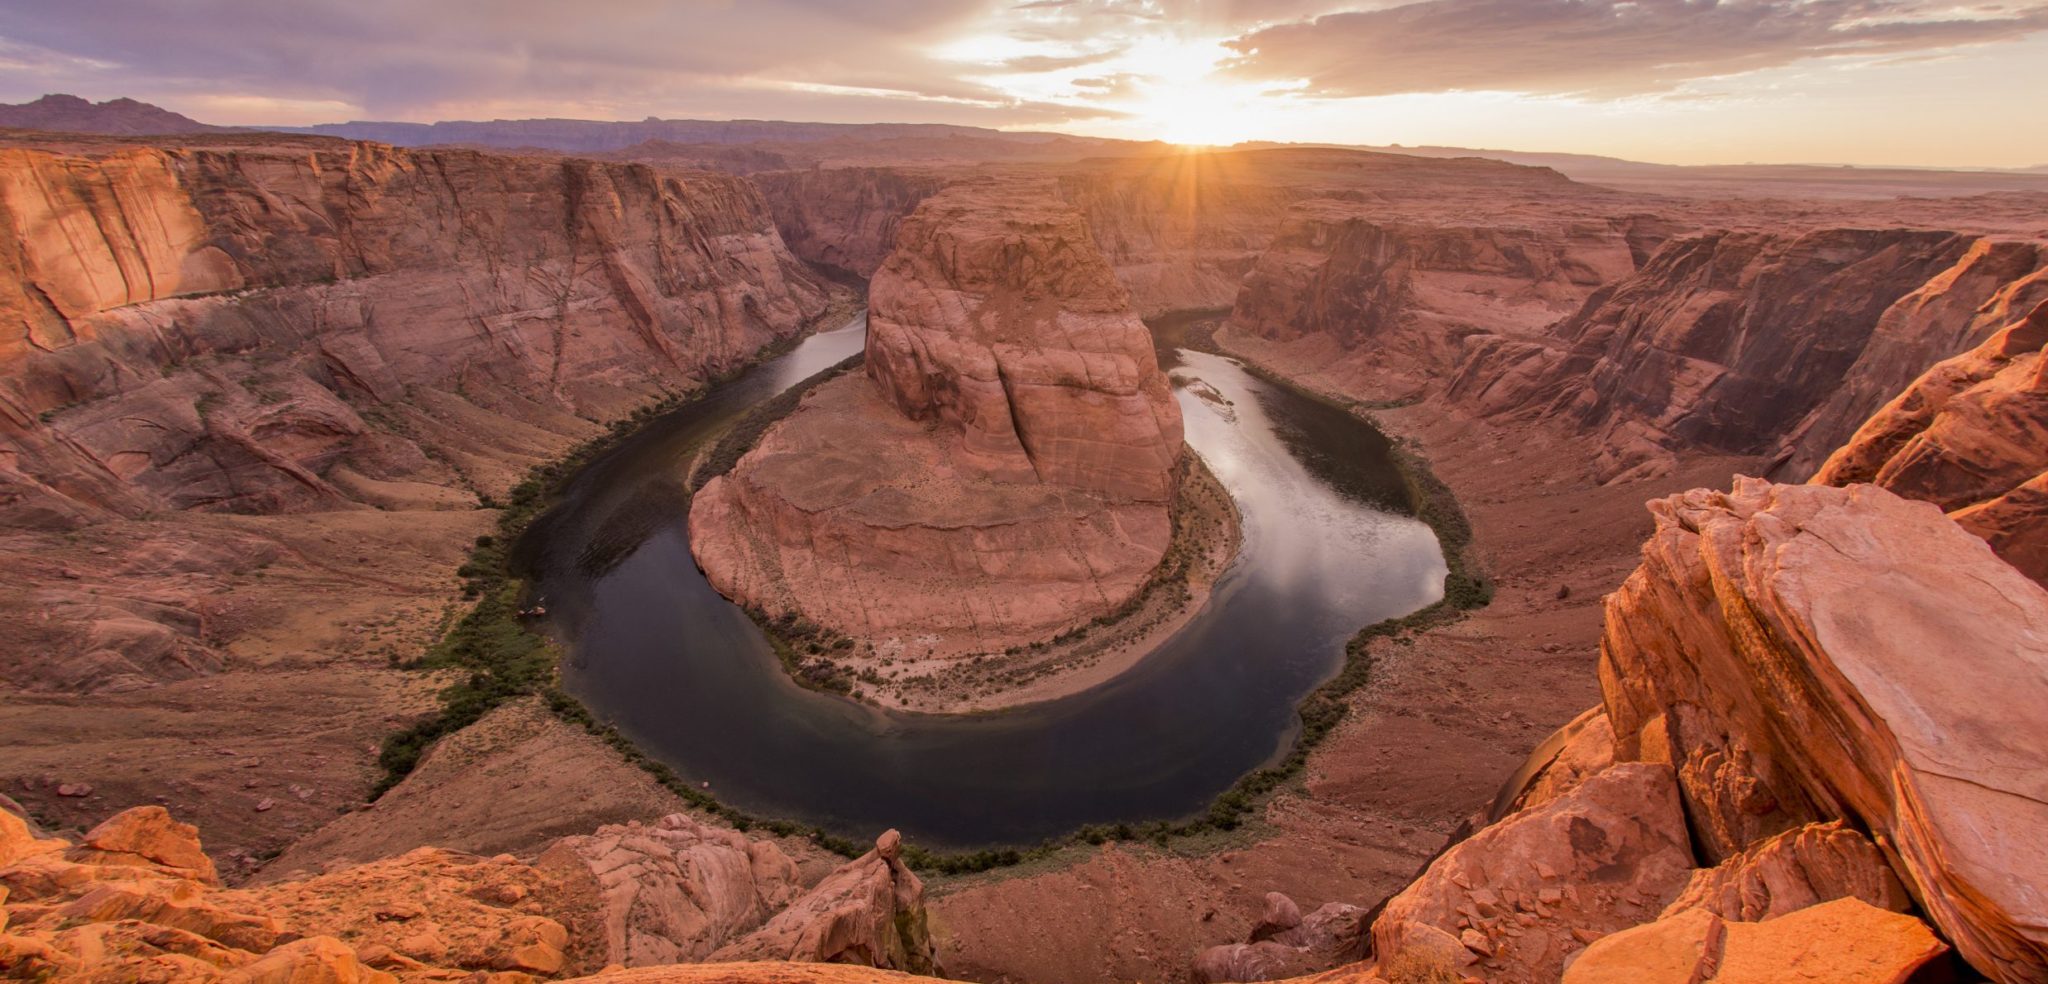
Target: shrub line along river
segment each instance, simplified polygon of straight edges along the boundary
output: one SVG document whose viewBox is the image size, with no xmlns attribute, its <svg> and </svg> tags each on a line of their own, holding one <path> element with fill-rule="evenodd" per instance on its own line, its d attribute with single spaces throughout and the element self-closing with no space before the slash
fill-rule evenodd
<svg viewBox="0 0 2048 984">
<path fill-rule="evenodd" d="M 1362 626 L 1422 609 L 1441 598 L 1446 562 L 1430 529 L 1415 518 L 1387 438 L 1346 411 L 1259 379 L 1228 357 L 1163 344 L 1159 353 L 1186 418 L 1188 443 L 1229 491 L 1243 516 L 1244 548 L 1195 619 L 1125 674 L 1086 692 L 1048 702 L 974 716 L 889 712 L 796 685 L 748 616 L 709 587 L 688 549 L 684 462 L 750 409 L 862 349 L 866 319 L 858 317 L 658 418 L 595 459 L 565 483 L 559 503 L 531 525 L 517 552 L 564 648 L 563 687 L 648 754 L 747 814 L 793 819 L 860 840 L 893 826 L 926 846 L 957 849 L 1033 843 L 1094 824 L 1173 819 L 1199 812 L 1246 773 L 1285 756 L 1298 732 L 1297 703 L 1342 666 L 1344 643 Z"/>
</svg>

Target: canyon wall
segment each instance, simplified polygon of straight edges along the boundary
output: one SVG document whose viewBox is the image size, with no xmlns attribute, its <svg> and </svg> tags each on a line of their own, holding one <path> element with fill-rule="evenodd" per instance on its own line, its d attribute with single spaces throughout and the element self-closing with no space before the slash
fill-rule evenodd
<svg viewBox="0 0 2048 984">
<path fill-rule="evenodd" d="M 897 248 L 872 281 L 865 375 L 830 381 L 813 392 L 726 475 L 707 483 L 692 503 L 692 545 L 712 584 L 727 596 L 770 613 L 800 615 L 900 656 L 992 652 L 1049 637 L 1115 609 L 1138 591 L 1166 550 L 1183 446 L 1180 415 L 1144 330 L 1078 214 L 1044 188 L 983 182 L 956 186 L 925 202 L 902 226 Z"/>
<path fill-rule="evenodd" d="M 190 508 L 269 512 L 428 496 L 418 485 L 501 493 L 525 466 L 661 392 L 685 389 L 803 327 L 826 307 L 825 290 L 781 244 L 760 196 L 738 178 L 648 168 L 316 142 L 304 146 L 134 147 L 87 155 L 11 149 L 0 160 L 0 264 L 8 275 L 1 302 L 0 377 L 7 515 L 52 521 Z"/>
<path fill-rule="evenodd" d="M 1666 470 L 1679 450 L 1769 456 L 1778 477 L 1803 478 L 1868 415 L 1934 361 L 1975 344 L 2004 323 L 2008 311 L 2048 292 L 2043 253 L 2036 244 L 1987 240 L 1943 231 L 1830 229 L 1803 234 L 1717 233 L 1669 242 L 1635 275 L 1601 290 L 1583 308 L 1536 339 L 1489 339 L 1469 344 L 1448 393 L 1450 401 L 1486 414 L 1549 419 L 1596 438 L 1602 448 L 1593 471 L 1599 480 Z"/>
<path fill-rule="evenodd" d="M 866 278 L 872 277 L 895 247 L 898 226 L 921 202 L 961 176 L 946 171 L 904 168 L 865 167 L 763 172 L 749 178 L 761 191 L 784 241 L 797 257 Z"/>
<path fill-rule="evenodd" d="M 1286 346 L 1306 342 L 1339 357 L 1356 352 L 1382 370 L 1406 377 L 1408 389 L 1428 389 L 1432 378 L 1447 375 L 1475 336 L 1537 334 L 1604 285 L 1635 272 L 1635 235 L 1626 219 L 1544 217 L 1525 225 L 1464 225 L 1377 218 L 1354 204 L 1315 201 L 1296 208 L 1244 281 L 1225 331 L 1232 336 Z"/>
<path fill-rule="evenodd" d="M 20 590 L 0 604 L 0 627 L 36 646 L 0 657 L 6 676 L 36 690 L 132 689 L 217 671 L 237 630 L 222 614 L 259 598 L 263 568 L 318 568 L 299 542 L 367 530 L 232 526 L 178 514 L 462 510 L 506 493 L 529 470 L 663 394 L 685 392 L 807 328 L 829 305 L 828 288 L 783 247 L 759 193 L 736 177 L 625 165 L 436 152 L 267 136 L 204 141 L 179 148 L 85 141 L 68 150 L 0 149 L 0 519 L 17 539 L 135 520 L 117 552 L 25 544 Z M 460 550 L 464 523 L 393 520 L 374 535 L 444 559 Z M 408 584 L 453 568 L 439 561 L 399 576 Z"/>
<path fill-rule="evenodd" d="M 1812 481 L 1832 485 L 1871 482 L 1904 496 L 1933 502 L 1964 528 L 1984 538 L 2002 558 L 2037 581 L 2048 585 L 2048 358 L 2048 299 L 1968 352 L 1935 365 L 1867 421 L 1821 468 Z"/>
</svg>

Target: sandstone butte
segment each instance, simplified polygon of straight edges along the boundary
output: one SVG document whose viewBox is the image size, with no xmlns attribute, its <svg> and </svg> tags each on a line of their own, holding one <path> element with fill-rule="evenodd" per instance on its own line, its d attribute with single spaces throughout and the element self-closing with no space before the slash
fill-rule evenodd
<svg viewBox="0 0 2048 984">
<path fill-rule="evenodd" d="M 1181 417 L 1145 329 L 1077 212 L 1043 189 L 985 183 L 956 186 L 928 199 L 901 224 L 896 248 L 872 279 L 865 373 L 822 384 L 726 474 L 704 485 L 689 515 L 692 546 L 712 585 L 742 604 L 777 615 L 793 613 L 894 654 L 995 652 L 1048 638 L 1117 609 L 1141 589 L 1167 549 L 1183 446 Z"/>
</svg>

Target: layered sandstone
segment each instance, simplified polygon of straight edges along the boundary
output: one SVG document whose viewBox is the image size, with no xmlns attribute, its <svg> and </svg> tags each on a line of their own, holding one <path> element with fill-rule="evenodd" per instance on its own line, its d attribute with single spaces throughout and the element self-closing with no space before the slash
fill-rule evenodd
<svg viewBox="0 0 2048 984">
<path fill-rule="evenodd" d="M 1602 443 L 1594 477 L 1604 481 L 1637 469 L 1667 469 L 1676 449 L 1762 454 L 1829 397 L 1860 358 L 1886 309 L 1956 263 L 1971 246 L 1971 239 L 1945 232 L 1828 230 L 1795 236 L 1759 233 L 1715 233 L 1664 245 L 1637 273 L 1598 292 L 1574 315 L 1550 330 L 1558 345 L 1507 347 L 1475 352 L 1454 390 L 1454 398 L 1489 413 L 1519 413 L 1564 421 Z"/>
<path fill-rule="evenodd" d="M 1948 951 L 1920 920 L 1870 906 L 1853 898 L 1842 898 L 1762 922 L 1729 922 L 1702 910 L 1694 910 L 1612 935 L 1593 944 L 1563 976 L 1565 984 L 1757 984 L 1793 979 L 1821 984 L 1905 984 Z"/>
<path fill-rule="evenodd" d="M 2048 874 L 2034 840 L 2048 818 L 2037 736 L 2048 732 L 2048 594 L 1932 507 L 1871 487 L 1777 486 L 1745 479 L 1730 493 L 1698 491 L 1653 504 L 1658 530 L 1644 549 L 1644 564 L 1609 601 L 1600 675 L 1621 758 L 1667 761 L 1676 769 L 1696 839 L 1711 860 L 1734 856 L 1758 840 L 1811 823 L 1845 819 L 1870 832 L 1920 906 L 1974 966 L 2001 981 L 2036 980 L 2048 971 L 2048 915 L 2037 890 Z"/>
<path fill-rule="evenodd" d="M 615 165 L 250 136 L 176 147 L 89 140 L 57 148 L 0 148 L 0 523 L 58 530 L 184 512 L 424 511 L 466 509 L 505 493 L 526 471 L 656 396 L 689 389 L 804 328 L 827 307 L 827 290 L 781 243 L 763 201 L 748 184 L 726 176 Z M 0 625 L 47 648 L 8 675 L 38 689 L 123 690 L 214 672 L 223 664 L 219 637 L 207 638 L 228 580 L 301 555 L 280 532 L 169 518 L 128 534 L 135 545 L 114 559 L 50 557 L 0 611 Z"/>
<path fill-rule="evenodd" d="M 1519 812 L 1448 850 L 1405 890 L 1390 900 L 1372 928 L 1375 955 L 1384 963 L 1396 963 L 1407 949 L 1438 946 L 1457 954 L 1468 974 L 1494 983 L 1556 981 L 1565 962 L 1594 939 L 1655 917 L 1685 885 L 1693 860 L 1672 770 L 1661 765 L 1629 764 L 1608 768 L 1552 801 Z"/>
<path fill-rule="evenodd" d="M 739 178 L 647 168 L 310 141 L 301 146 L 95 147 L 73 154 L 14 148 L 0 155 L 0 206 L 10 233 L 0 237 L 0 313 L 14 328 L 0 340 L 0 400 L 8 515 L 89 518 L 186 508 L 271 511 L 385 502 L 429 486 L 502 490 L 523 462 L 664 391 L 686 388 L 802 327 L 825 307 L 824 290 L 781 244 L 761 198 Z"/>
<path fill-rule="evenodd" d="M 943 171 L 902 168 L 860 167 L 767 172 L 751 175 L 750 180 L 760 188 L 783 239 L 795 256 L 865 278 L 872 277 L 894 249 L 900 224 L 925 200 L 960 176 Z"/>
<path fill-rule="evenodd" d="M 1495 347 L 1545 354 L 1555 345 L 1544 333 L 1604 285 L 1634 273 L 1638 253 L 1656 228 L 1644 220 L 1566 206 L 1512 219 L 1387 213 L 1343 201 L 1319 200 L 1297 205 L 1244 279 L 1222 337 L 1231 347 L 1276 364 L 1300 366 L 1338 388 L 1385 397 L 1412 398 L 1471 387 L 1456 371 L 1470 361 L 1486 362 Z"/>
<path fill-rule="evenodd" d="M 759 926 L 802 892 L 796 865 L 773 842 L 751 841 L 734 831 L 707 826 L 679 813 L 647 827 L 637 823 L 601 827 L 592 834 L 568 837 L 556 842 L 540 860 L 541 867 L 556 870 L 584 869 L 596 881 L 601 898 L 606 963 L 639 966 L 702 961 L 728 942 Z"/>
<path fill-rule="evenodd" d="M 1934 366 L 1867 421 L 1822 467 L 1813 480 L 1823 484 L 1874 483 L 1903 496 L 1933 502 L 1964 528 L 1985 538 L 2000 556 L 2038 582 L 2048 583 L 2048 356 L 2048 300 L 2041 301 L 2031 312 L 2007 325 L 1976 348 Z"/>
<path fill-rule="evenodd" d="M 424 848 L 393 858 L 241 891 L 219 888 L 194 829 L 149 806 L 117 814 L 78 843 L 32 836 L 13 814 L 0 809 L 0 976 L 36 980 L 157 980 L 190 984 L 310 981 L 390 984 L 465 979 L 511 984 L 592 972 L 607 965 L 656 966 L 703 961 L 715 948 L 781 961 L 858 964 L 931 972 L 935 967 L 919 883 L 896 858 L 899 840 L 891 833 L 867 856 L 842 866 L 805 893 L 792 866 L 773 846 L 672 816 L 651 827 L 610 828 L 563 841 L 536 863 Z M 621 886 L 622 870 L 650 876 L 641 885 Z M 676 918 L 620 920 L 656 909 Z"/>
<path fill-rule="evenodd" d="M 818 388 L 730 471 L 703 486 L 690 512 L 693 549 L 712 583 L 731 598 L 771 613 L 799 615 L 897 654 L 988 652 L 1044 638 L 1119 608 L 1141 588 L 1167 548 L 1182 445 L 1181 419 L 1149 340 L 1079 216 L 1041 189 L 952 188 L 928 201 L 902 226 L 898 247 L 872 284 L 865 376 L 837 379 Z"/>
</svg>

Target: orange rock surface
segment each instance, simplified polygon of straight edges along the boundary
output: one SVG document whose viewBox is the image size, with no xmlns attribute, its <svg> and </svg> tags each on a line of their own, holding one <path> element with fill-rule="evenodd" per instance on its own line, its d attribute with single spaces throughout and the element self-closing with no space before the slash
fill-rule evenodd
<svg viewBox="0 0 2048 984">
<path fill-rule="evenodd" d="M 1728 494 L 1701 490 L 1653 503 L 1658 529 L 1643 549 L 1643 565 L 1608 601 L 1600 677 L 1621 758 L 1671 762 L 1709 861 L 1736 855 L 1756 840 L 1810 823 L 1845 818 L 1872 832 L 1928 916 L 1974 966 L 2002 981 L 2035 980 L 2048 971 L 2048 913 L 2037 887 L 2048 882 L 2048 863 L 2033 832 L 2048 828 L 2048 799 L 2037 736 L 2048 733 L 2048 594 L 1935 509 L 1874 487 L 1780 486 L 1744 479 Z"/>
</svg>

